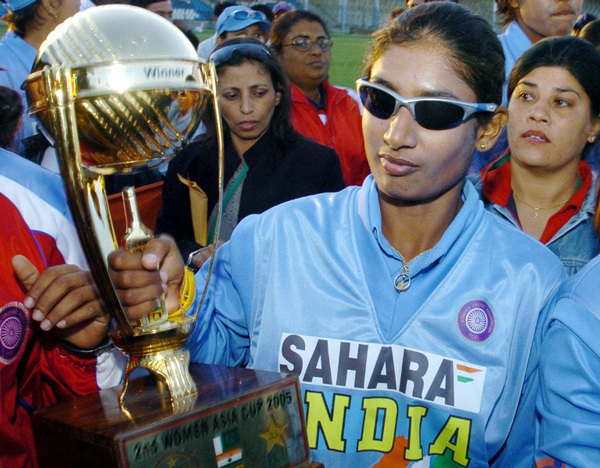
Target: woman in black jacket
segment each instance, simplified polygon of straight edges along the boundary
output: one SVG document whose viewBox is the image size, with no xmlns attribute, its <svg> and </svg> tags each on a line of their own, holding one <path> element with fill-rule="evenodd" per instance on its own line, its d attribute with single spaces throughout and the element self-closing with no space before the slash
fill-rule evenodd
<svg viewBox="0 0 600 468">
<path fill-rule="evenodd" d="M 333 150 L 299 136 L 292 128 L 289 118 L 290 98 L 283 71 L 268 47 L 251 38 L 237 38 L 219 45 L 211 56 L 218 73 L 220 102 L 225 134 L 225 179 L 223 215 L 219 241 L 226 241 L 239 221 L 249 214 L 260 213 L 280 203 L 304 196 L 343 189 L 344 185 L 339 159 Z M 207 213 L 207 239 L 211 240 L 216 218 L 218 194 L 218 152 L 214 124 L 207 120 L 207 133 L 200 139 L 189 144 L 170 164 L 163 191 L 163 207 L 157 221 L 156 232 L 169 234 L 174 237 L 184 258 L 204 246 L 192 218 L 189 186 L 193 181 L 205 193 L 208 200 Z M 206 257 L 206 251 L 193 254 L 193 265 L 199 266 Z"/>
</svg>

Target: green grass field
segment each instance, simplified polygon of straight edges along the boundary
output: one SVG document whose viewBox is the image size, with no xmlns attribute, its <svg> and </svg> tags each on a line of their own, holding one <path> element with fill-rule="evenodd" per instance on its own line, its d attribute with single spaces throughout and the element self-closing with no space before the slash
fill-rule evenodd
<svg viewBox="0 0 600 468">
<path fill-rule="evenodd" d="M 332 35 L 334 46 L 331 53 L 330 80 L 332 84 L 354 88 L 355 81 L 362 76 L 362 69 L 364 56 L 371 40 L 370 36 L 358 35 Z"/>
<path fill-rule="evenodd" d="M 332 84 L 354 88 L 354 83 L 356 79 L 360 77 L 361 73 L 363 57 L 370 40 L 370 36 L 350 35 L 333 35 L 332 38 L 334 45 L 331 54 L 330 81 Z M 211 35 L 213 31 L 208 31 L 196 34 L 202 40 Z M 0 35 L 3 35 L 6 30 L 6 25 L 0 21 Z"/>
</svg>

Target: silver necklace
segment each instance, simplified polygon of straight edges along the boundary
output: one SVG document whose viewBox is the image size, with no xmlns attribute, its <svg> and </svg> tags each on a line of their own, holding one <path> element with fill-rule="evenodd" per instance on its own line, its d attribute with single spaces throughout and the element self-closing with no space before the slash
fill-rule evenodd
<svg viewBox="0 0 600 468">
<path fill-rule="evenodd" d="M 412 259 L 408 262 L 405 261 L 402 255 L 398 252 L 403 262 L 403 267 L 401 271 L 394 279 L 394 287 L 399 294 L 408 290 L 411 284 L 411 278 L 409 272 L 409 264 L 411 263 L 419 257 L 433 249 L 430 248 L 424 251 Z"/>
<path fill-rule="evenodd" d="M 394 282 L 394 286 L 397 292 L 401 293 L 405 291 L 409 288 L 411 283 L 411 279 L 409 275 L 409 269 L 405 263 L 400 273 L 395 277 Z"/>
</svg>

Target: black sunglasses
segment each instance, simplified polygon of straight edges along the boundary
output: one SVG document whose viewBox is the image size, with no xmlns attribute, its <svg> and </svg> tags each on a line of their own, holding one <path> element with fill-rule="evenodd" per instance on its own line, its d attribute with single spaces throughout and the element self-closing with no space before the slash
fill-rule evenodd
<svg viewBox="0 0 600 468">
<path fill-rule="evenodd" d="M 261 61 L 266 58 L 273 58 L 268 48 L 262 44 L 242 43 L 225 46 L 215 51 L 210 55 L 209 60 L 213 62 L 216 68 L 224 64 L 232 58 L 235 53 L 241 56 L 255 59 Z"/>
<path fill-rule="evenodd" d="M 402 105 L 407 108 L 416 122 L 425 129 L 432 130 L 444 130 L 453 128 L 461 124 L 474 114 L 480 112 L 493 112 L 499 107 L 495 103 L 475 103 L 459 101 L 445 98 L 428 97 L 407 99 L 380 84 L 370 82 L 364 78 L 356 81 L 356 89 L 365 108 L 371 115 L 384 120 L 396 115 Z"/>
</svg>

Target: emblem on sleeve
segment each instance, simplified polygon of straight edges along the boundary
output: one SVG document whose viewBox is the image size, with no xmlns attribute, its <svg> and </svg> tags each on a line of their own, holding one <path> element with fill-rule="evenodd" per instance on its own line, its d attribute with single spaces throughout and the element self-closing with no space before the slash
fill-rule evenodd
<svg viewBox="0 0 600 468">
<path fill-rule="evenodd" d="M 17 357 L 21 349 L 27 335 L 29 328 L 29 313 L 23 305 L 17 302 L 10 302 L 0 309 L 0 363 L 7 365 L 13 362 Z"/>
<path fill-rule="evenodd" d="M 485 300 L 480 299 L 476 299 L 467 302 L 462 306 L 458 314 L 457 321 L 458 328 L 463 337 L 472 342 L 477 343 L 483 343 L 491 337 L 495 329 L 495 317 L 490 307 Z"/>
</svg>

